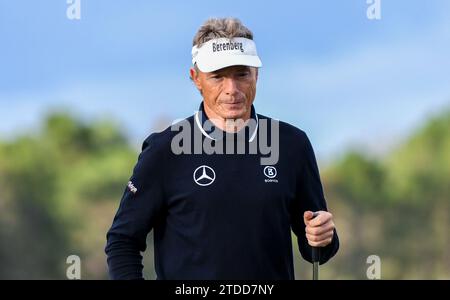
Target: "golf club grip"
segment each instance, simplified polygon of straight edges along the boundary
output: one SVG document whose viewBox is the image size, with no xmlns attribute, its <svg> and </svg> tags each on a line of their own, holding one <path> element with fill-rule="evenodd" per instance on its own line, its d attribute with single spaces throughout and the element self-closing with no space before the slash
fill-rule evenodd
<svg viewBox="0 0 450 300">
<path fill-rule="evenodd" d="M 320 248 L 318 247 L 312 247 L 312 260 L 313 264 L 315 262 L 319 262 L 320 260 Z M 319 214 L 318 212 L 314 212 L 313 214 L 313 218 L 317 217 Z"/>
<path fill-rule="evenodd" d="M 318 247 L 312 247 L 312 260 L 313 264 L 315 262 L 319 262 L 320 260 L 320 248 Z"/>
</svg>

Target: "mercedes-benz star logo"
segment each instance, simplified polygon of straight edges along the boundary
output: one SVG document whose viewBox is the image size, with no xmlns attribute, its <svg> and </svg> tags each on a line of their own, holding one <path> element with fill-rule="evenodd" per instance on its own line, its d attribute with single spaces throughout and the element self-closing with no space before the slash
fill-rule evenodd
<svg viewBox="0 0 450 300">
<path fill-rule="evenodd" d="M 210 167 L 205 165 L 201 165 L 203 166 L 200 166 L 195 170 L 193 174 L 193 178 L 195 182 L 196 183 L 201 186 L 207 186 L 213 183 L 215 179 L 215 174 L 214 170 Z"/>
</svg>

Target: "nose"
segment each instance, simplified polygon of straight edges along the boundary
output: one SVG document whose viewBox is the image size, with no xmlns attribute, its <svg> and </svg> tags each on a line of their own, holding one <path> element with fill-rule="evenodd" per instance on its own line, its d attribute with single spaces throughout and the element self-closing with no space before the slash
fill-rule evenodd
<svg viewBox="0 0 450 300">
<path fill-rule="evenodd" d="M 227 77 L 229 78 L 225 78 L 223 84 L 224 84 L 223 88 L 225 93 L 228 95 L 233 95 L 237 93 L 238 89 L 236 80 L 233 78 L 231 78 Z"/>
</svg>

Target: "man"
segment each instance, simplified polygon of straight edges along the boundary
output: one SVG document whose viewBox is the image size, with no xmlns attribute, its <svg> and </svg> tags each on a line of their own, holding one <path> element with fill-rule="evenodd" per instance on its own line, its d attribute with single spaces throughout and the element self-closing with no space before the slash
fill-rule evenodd
<svg viewBox="0 0 450 300">
<path fill-rule="evenodd" d="M 332 214 L 327 211 L 314 152 L 306 134 L 293 126 L 255 113 L 254 103 L 258 70 L 262 65 L 257 53 L 252 33 L 236 19 L 209 19 L 199 30 L 194 38 L 192 53 L 193 61 L 190 76 L 203 98 L 199 111 L 194 115 L 160 133 L 154 133 L 146 139 L 107 238 L 106 252 L 108 256 L 109 273 L 112 279 L 142 279 L 142 259 L 140 251 L 145 251 L 147 234 L 154 229 L 155 265 L 157 279 L 295 279 L 294 275 L 291 230 L 296 234 L 301 255 L 311 262 L 311 246 L 321 247 L 320 263 L 324 263 L 337 253 L 339 245 Z M 277 154 L 275 158 L 267 158 L 260 143 L 267 138 Z M 268 132 L 262 127 L 266 123 L 277 124 Z M 243 154 L 236 149 L 242 146 L 247 152 Z M 180 140 L 180 127 L 185 130 Z M 202 149 L 209 145 L 214 151 Z M 264 158 L 270 163 L 262 164 Z M 313 212 L 319 212 L 314 219 Z M 259 150 L 250 153 L 249 149 Z"/>
</svg>

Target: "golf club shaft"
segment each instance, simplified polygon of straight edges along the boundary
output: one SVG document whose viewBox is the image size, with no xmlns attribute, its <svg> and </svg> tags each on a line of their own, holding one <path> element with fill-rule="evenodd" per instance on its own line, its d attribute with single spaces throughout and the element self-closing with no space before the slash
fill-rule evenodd
<svg viewBox="0 0 450 300">
<path fill-rule="evenodd" d="M 320 248 L 318 247 L 312 247 L 312 253 L 313 271 L 313 280 L 318 280 L 319 278 L 319 270 L 320 252 Z M 314 219 L 317 215 L 318 217 L 318 212 L 314 212 L 313 217 Z"/>
<path fill-rule="evenodd" d="M 320 249 L 317 247 L 313 247 L 312 250 L 313 271 L 313 280 L 318 280 L 319 274 L 319 257 Z"/>
</svg>

